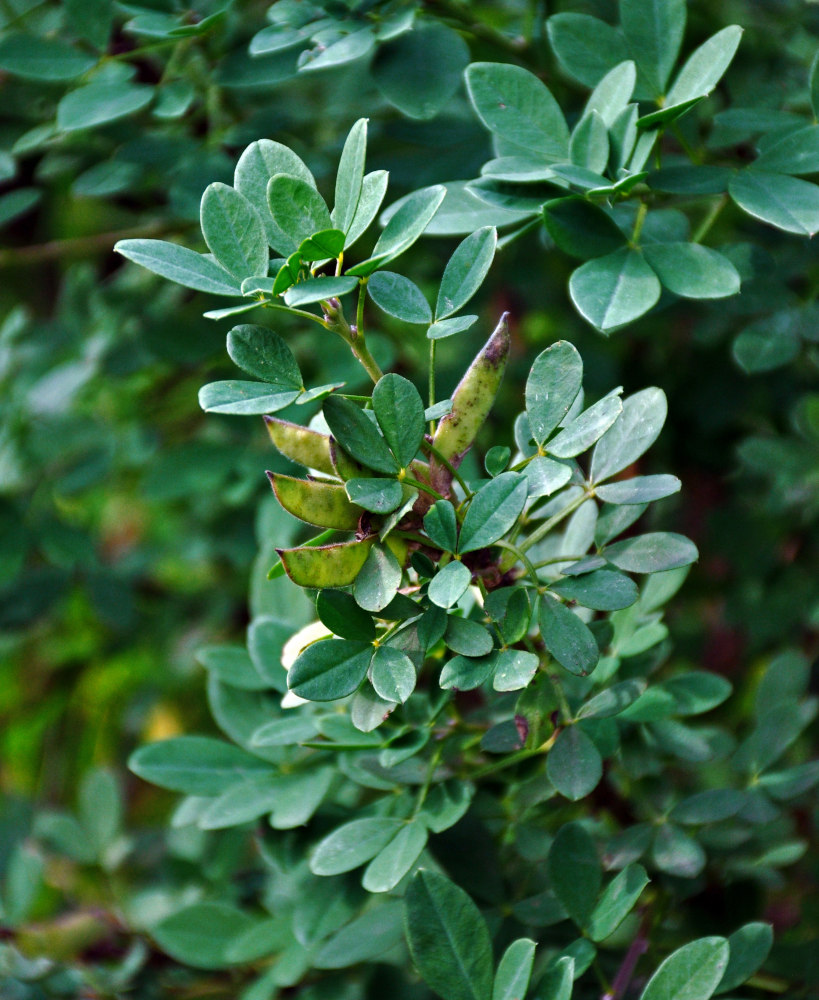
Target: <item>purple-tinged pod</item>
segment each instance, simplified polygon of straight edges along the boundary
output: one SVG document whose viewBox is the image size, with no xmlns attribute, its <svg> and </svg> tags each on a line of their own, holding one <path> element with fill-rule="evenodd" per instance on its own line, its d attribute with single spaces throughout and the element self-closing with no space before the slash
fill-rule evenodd
<svg viewBox="0 0 819 1000">
<path fill-rule="evenodd" d="M 283 508 L 301 520 L 319 527 L 351 531 L 357 528 L 363 509 L 351 503 L 342 485 L 311 479 L 304 480 L 276 473 L 268 472 L 267 474 L 276 497 Z"/>
<path fill-rule="evenodd" d="M 330 475 L 335 474 L 330 455 L 330 436 L 303 426 L 270 416 L 263 416 L 272 442 L 279 452 L 287 458 L 305 467 Z"/>
<path fill-rule="evenodd" d="M 435 449 L 454 469 L 458 468 L 490 411 L 500 386 L 507 364 L 510 347 L 507 313 L 504 313 L 493 333 L 471 364 L 452 395 L 452 411 L 439 421 L 432 443 Z M 449 468 L 433 454 L 430 461 L 431 486 L 439 493 L 447 495 L 451 486 L 453 475 Z"/>
</svg>

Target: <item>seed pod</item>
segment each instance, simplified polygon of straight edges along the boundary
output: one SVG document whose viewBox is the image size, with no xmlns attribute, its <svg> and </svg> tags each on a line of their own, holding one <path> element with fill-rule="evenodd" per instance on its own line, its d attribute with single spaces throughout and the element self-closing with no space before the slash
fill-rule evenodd
<svg viewBox="0 0 819 1000">
<path fill-rule="evenodd" d="M 346 587 L 352 584 L 362 568 L 376 535 L 361 540 L 316 547 L 299 547 L 276 550 L 289 578 L 299 586 L 316 589 Z"/>
<path fill-rule="evenodd" d="M 334 471 L 330 456 L 329 436 L 303 426 L 270 416 L 263 416 L 272 442 L 279 452 L 289 459 L 303 466 L 333 476 Z"/>
<path fill-rule="evenodd" d="M 278 501 L 284 509 L 299 519 L 315 526 L 343 530 L 356 530 L 362 509 L 351 503 L 347 496 L 343 486 L 316 480 L 304 480 L 276 473 L 266 472 Z"/>
<path fill-rule="evenodd" d="M 433 439 L 433 447 L 455 468 L 460 465 L 490 411 L 503 377 L 509 355 L 510 341 L 506 314 L 504 312 L 495 330 L 467 370 L 452 396 L 453 404 L 451 412 L 441 419 Z M 447 496 L 453 479 L 452 472 L 433 455 L 430 461 L 431 486 L 438 492 Z"/>
<path fill-rule="evenodd" d="M 356 478 L 369 478 L 373 476 L 373 472 L 361 464 L 348 453 L 338 442 L 334 437 L 330 436 L 329 441 L 329 451 L 332 467 L 332 472 L 344 482 Z"/>
</svg>

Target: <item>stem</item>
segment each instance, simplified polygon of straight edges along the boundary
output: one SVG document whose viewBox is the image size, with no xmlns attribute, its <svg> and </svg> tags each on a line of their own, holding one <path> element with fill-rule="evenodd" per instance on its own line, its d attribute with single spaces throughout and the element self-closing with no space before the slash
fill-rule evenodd
<svg viewBox="0 0 819 1000">
<path fill-rule="evenodd" d="M 710 206 L 709 210 L 692 237 L 692 243 L 701 243 L 714 224 L 728 202 L 728 196 L 724 194 Z"/>
<path fill-rule="evenodd" d="M 584 558 L 584 555 L 562 555 L 546 559 L 534 564 L 534 568 L 537 569 L 550 565 L 563 562 L 577 562 Z"/>
<path fill-rule="evenodd" d="M 132 228 L 119 231 L 111 231 L 63 240 L 56 240 L 37 245 L 0 250 L 0 267 L 43 262 L 77 254 L 82 255 L 99 250 L 109 251 L 114 242 L 122 239 L 146 237 L 177 232 L 177 226 L 171 226 L 166 222 L 156 220 Z M 178 224 L 184 229 L 189 228 L 183 224 Z"/>
<path fill-rule="evenodd" d="M 330 301 L 322 300 L 320 304 L 326 319 L 321 321 L 326 328 L 338 334 L 349 346 L 353 354 L 363 367 L 374 383 L 378 382 L 383 373 L 367 347 L 364 339 L 363 332 L 359 327 L 352 328 L 346 320 L 341 305 L 336 302 L 334 306 Z M 366 282 L 362 281 L 360 286 L 357 315 L 363 319 L 363 288 Z"/>
<path fill-rule="evenodd" d="M 646 202 L 641 202 L 638 211 L 630 243 L 636 246 L 639 239 L 648 210 L 648 206 Z"/>
<path fill-rule="evenodd" d="M 541 581 L 538 579 L 536 570 L 534 566 L 525 554 L 517 547 L 510 542 L 501 540 L 494 543 L 493 544 L 499 547 L 503 548 L 512 553 L 516 556 L 516 560 L 523 563 L 534 584 L 536 589 L 540 590 L 542 586 Z"/>
<path fill-rule="evenodd" d="M 450 472 L 465 494 L 466 499 L 472 499 L 473 493 L 455 467 L 430 443 L 422 441 L 421 448 L 429 455 L 433 456 Z"/>
<path fill-rule="evenodd" d="M 523 749 L 507 756 L 501 760 L 488 764 L 469 775 L 471 780 L 476 780 L 538 755 L 546 753 L 551 749 L 557 737 L 559 730 L 555 731 L 543 744 L 535 748 Z"/>
<path fill-rule="evenodd" d="M 639 958 L 648 950 L 649 943 L 642 925 L 637 936 L 631 944 L 612 983 L 611 989 L 602 996 L 600 1000 L 621 1000 L 627 990 L 633 976 Z"/>
<path fill-rule="evenodd" d="M 549 533 L 562 520 L 582 505 L 591 495 L 588 491 L 584 491 L 562 510 L 544 522 L 526 539 L 520 544 L 519 549 L 523 552 L 525 552 Z"/>
<path fill-rule="evenodd" d="M 413 487 L 432 496 L 437 500 L 442 500 L 446 498 L 430 487 L 411 477 L 405 476 L 400 482 Z"/>
<path fill-rule="evenodd" d="M 433 0 L 434 4 L 444 13 L 453 19 L 458 21 L 475 37 L 486 41 L 520 57 L 527 46 L 525 39 L 510 38 L 492 27 L 474 19 L 469 5 L 460 3 L 455 0 Z"/>
<path fill-rule="evenodd" d="M 435 770 L 439 763 L 442 755 L 443 745 L 439 744 L 430 759 L 423 785 L 419 792 L 418 798 L 412 814 L 411 818 L 415 818 L 421 810 L 430 789 Z"/>
<path fill-rule="evenodd" d="M 436 339 L 430 340 L 429 355 L 429 399 L 428 406 L 432 407 L 435 403 L 436 388 L 435 387 L 435 367 L 436 345 Z M 430 419 L 429 426 L 430 437 L 434 437 L 435 431 L 435 421 Z"/>
</svg>

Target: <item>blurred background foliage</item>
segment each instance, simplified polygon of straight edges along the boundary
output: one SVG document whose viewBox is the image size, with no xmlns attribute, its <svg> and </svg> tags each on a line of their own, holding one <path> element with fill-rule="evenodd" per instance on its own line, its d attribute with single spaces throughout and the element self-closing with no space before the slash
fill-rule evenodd
<svg viewBox="0 0 819 1000">
<path fill-rule="evenodd" d="M 109 996 L 137 980 L 140 997 L 193 994 L 203 975 L 146 954 L 136 930 L 207 882 L 230 879 L 245 849 L 241 834 L 155 834 L 172 798 L 124 773 L 123 761 L 137 743 L 185 731 L 212 731 L 196 648 L 240 639 L 251 616 L 281 607 L 281 594 L 263 580 L 281 527 L 262 470 L 279 467 L 261 425 L 200 413 L 195 394 L 204 380 L 231 375 L 223 348 L 226 323 L 201 318 L 221 302 L 173 286 L 113 256 L 117 238 L 156 236 L 195 245 L 200 194 L 211 180 L 230 180 L 237 152 L 262 135 L 292 146 L 327 187 L 347 130 L 363 113 L 370 118 L 369 168 L 390 170 L 390 199 L 426 184 L 475 177 L 490 154 L 490 140 L 468 103 L 461 72 L 470 60 L 513 61 L 540 74 L 572 118 L 588 93 L 561 70 L 546 40 L 545 17 L 569 9 L 617 22 L 614 0 L 366 2 L 162 2 L 2 0 L 0 4 L 0 809 L 0 861 L 6 924 L 28 927 L 31 949 L 70 963 L 47 981 L 53 993 Z M 739 692 L 722 715 L 737 730 L 748 727 L 755 687 L 770 659 L 790 648 L 815 659 L 819 624 L 819 306 L 819 263 L 809 242 L 760 225 L 729 205 L 714 225 L 710 242 L 729 248 L 745 280 L 742 294 L 717 306 L 666 301 L 627 331 L 604 340 L 575 313 L 566 294 L 570 263 L 535 232 L 504 249 L 476 306 L 484 333 L 503 308 L 511 312 L 514 357 L 493 420 L 508 427 L 533 353 L 562 337 L 576 344 L 584 357 L 589 393 L 659 384 L 669 396 L 669 422 L 644 471 L 673 470 L 683 481 L 683 494 L 660 505 L 662 524 L 693 536 L 703 557 L 669 611 L 678 661 L 724 673 Z M 819 6 L 799 0 L 691 0 L 685 52 L 730 22 L 744 26 L 744 41 L 724 83 L 681 127 L 700 155 L 751 160 L 755 136 L 810 110 L 808 78 L 819 40 Z M 788 878 L 772 878 L 768 916 L 798 943 L 817 923 L 818 857 L 796 851 Z M 357 375 L 344 348 L 312 331 L 284 328 L 311 385 Z M 410 371 L 427 352 L 422 333 L 414 343 L 385 316 L 373 349 L 399 371 Z M 421 286 L 435 277 L 457 240 L 441 236 L 415 245 L 407 269 Z M 441 380 L 453 385 L 477 342 L 468 336 L 440 345 Z M 808 799 L 795 820 L 802 838 L 816 836 L 817 806 Z M 94 830 L 100 801 L 125 820 Z M 287 613 L 300 625 L 309 613 L 295 597 Z M 816 980 L 816 959 L 803 949 L 798 960 Z M 810 732 L 796 748 L 795 763 L 810 757 Z"/>
</svg>

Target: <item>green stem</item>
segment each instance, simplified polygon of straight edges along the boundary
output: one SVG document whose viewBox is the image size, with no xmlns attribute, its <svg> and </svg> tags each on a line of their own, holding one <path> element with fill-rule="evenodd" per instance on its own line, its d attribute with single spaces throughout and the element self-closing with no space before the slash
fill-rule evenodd
<svg viewBox="0 0 819 1000">
<path fill-rule="evenodd" d="M 431 407 L 435 404 L 436 389 L 435 382 L 436 339 L 431 339 L 429 349 L 429 399 L 428 406 Z M 435 431 L 435 421 L 430 419 L 429 426 L 430 437 L 434 437 Z"/>
<path fill-rule="evenodd" d="M 572 513 L 577 509 L 590 497 L 590 493 L 584 491 L 562 510 L 544 522 L 526 539 L 520 544 L 519 549 L 524 553 L 544 537 L 558 524 L 566 517 Z"/>
<path fill-rule="evenodd" d="M 643 225 L 648 211 L 648 207 L 647 203 L 641 201 L 635 221 L 633 232 L 630 241 L 631 245 L 636 246 L 642 231 Z"/>
<path fill-rule="evenodd" d="M 693 243 L 701 243 L 718 218 L 728 201 L 728 194 L 724 194 L 710 206 L 709 210 L 695 232 L 692 238 Z"/>
<path fill-rule="evenodd" d="M 367 347 L 362 331 L 358 326 L 351 328 L 344 315 L 342 307 L 323 300 L 320 304 L 325 316 L 322 322 L 326 327 L 339 335 L 349 346 L 353 354 L 368 374 L 374 383 L 378 382 L 383 373 Z M 360 287 L 357 314 L 361 316 L 363 322 L 363 290 L 364 282 L 360 282 Z"/>
<path fill-rule="evenodd" d="M 436 769 L 442 756 L 443 747 L 440 743 L 436 748 L 430 760 L 425 777 L 424 783 L 420 790 L 411 818 L 415 818 L 421 810 L 429 792 Z"/>
<path fill-rule="evenodd" d="M 450 472 L 465 494 L 466 499 L 471 499 L 474 494 L 470 489 L 457 470 L 431 443 L 422 441 L 421 445 L 422 449 L 429 455 L 433 456 Z"/>
<path fill-rule="evenodd" d="M 405 476 L 400 482 L 413 487 L 432 496 L 437 500 L 441 500 L 446 499 L 442 495 L 427 485 L 409 476 Z"/>
<path fill-rule="evenodd" d="M 498 541 L 492 544 L 505 549 L 515 555 L 516 560 L 523 563 L 536 589 L 540 590 L 542 586 L 541 581 L 538 579 L 536 569 L 526 555 L 519 548 L 507 541 Z"/>
</svg>

